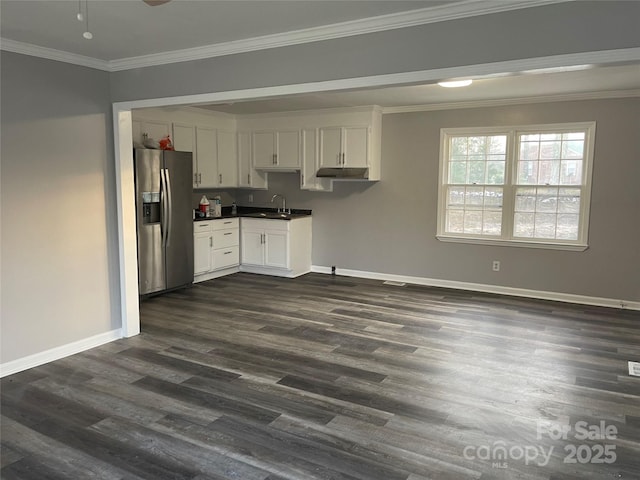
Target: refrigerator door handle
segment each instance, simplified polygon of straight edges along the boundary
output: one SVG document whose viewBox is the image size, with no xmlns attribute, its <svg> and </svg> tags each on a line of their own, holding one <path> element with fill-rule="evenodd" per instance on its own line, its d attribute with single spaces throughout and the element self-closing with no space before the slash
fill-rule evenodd
<svg viewBox="0 0 640 480">
<path fill-rule="evenodd" d="M 166 235 L 166 246 L 170 245 L 171 237 L 173 210 L 172 193 L 171 184 L 170 173 L 169 169 L 165 169 L 165 173 L 166 185 L 167 189 L 168 207 Z"/>
<path fill-rule="evenodd" d="M 168 223 L 169 208 L 168 201 L 168 196 L 167 185 L 166 181 L 165 174 L 166 169 L 162 168 L 160 171 L 160 177 L 161 195 L 162 205 L 161 228 L 161 237 L 162 247 L 166 246 L 167 241 Z"/>
</svg>

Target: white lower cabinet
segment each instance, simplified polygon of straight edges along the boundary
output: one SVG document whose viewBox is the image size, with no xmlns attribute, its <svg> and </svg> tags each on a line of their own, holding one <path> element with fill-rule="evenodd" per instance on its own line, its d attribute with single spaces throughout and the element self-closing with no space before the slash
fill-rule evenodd
<svg viewBox="0 0 640 480">
<path fill-rule="evenodd" d="M 238 271 L 240 255 L 239 218 L 218 219 L 194 222 L 194 283 L 233 273 Z"/>
<path fill-rule="evenodd" d="M 241 271 L 288 277 L 296 277 L 311 271 L 311 254 L 312 218 L 310 216 L 288 220 L 241 218 Z"/>
</svg>

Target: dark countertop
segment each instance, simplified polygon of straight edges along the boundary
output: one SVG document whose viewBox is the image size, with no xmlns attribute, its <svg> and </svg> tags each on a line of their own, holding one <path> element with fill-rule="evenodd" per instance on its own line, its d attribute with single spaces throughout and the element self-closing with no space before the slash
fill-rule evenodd
<svg viewBox="0 0 640 480">
<path fill-rule="evenodd" d="M 217 220 L 233 218 L 239 218 L 243 217 L 248 218 L 257 218 L 281 220 L 285 220 L 286 221 L 307 216 L 311 216 L 312 212 L 311 210 L 303 209 L 291 209 L 291 213 L 284 214 L 280 212 L 275 208 L 251 207 L 237 206 L 237 214 L 233 215 L 231 212 L 232 207 L 222 207 L 222 217 L 196 217 L 193 221 L 202 221 Z"/>
</svg>

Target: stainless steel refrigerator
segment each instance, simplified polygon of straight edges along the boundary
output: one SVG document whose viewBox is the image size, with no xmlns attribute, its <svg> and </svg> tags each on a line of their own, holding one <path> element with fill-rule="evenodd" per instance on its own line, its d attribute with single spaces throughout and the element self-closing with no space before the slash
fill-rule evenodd
<svg viewBox="0 0 640 480">
<path fill-rule="evenodd" d="M 192 186 L 192 154 L 188 152 L 180 152 L 144 149 L 136 149 L 134 153 L 136 198 L 139 287 L 140 296 L 186 286 L 192 283 L 194 277 Z"/>
</svg>

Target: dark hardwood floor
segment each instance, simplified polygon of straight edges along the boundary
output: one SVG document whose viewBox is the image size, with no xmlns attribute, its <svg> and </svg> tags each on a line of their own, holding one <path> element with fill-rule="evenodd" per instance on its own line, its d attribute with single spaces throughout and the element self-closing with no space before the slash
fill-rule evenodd
<svg viewBox="0 0 640 480">
<path fill-rule="evenodd" d="M 198 479 L 270 480 L 327 479 L 345 480 L 500 479 L 640 479 L 640 377 L 628 376 L 627 360 L 640 361 L 640 313 L 418 286 L 390 286 L 377 281 L 311 274 L 293 280 L 237 273 L 144 301 L 141 306 L 142 335 L 110 344 L 2 379 L 2 479 Z"/>
</svg>

